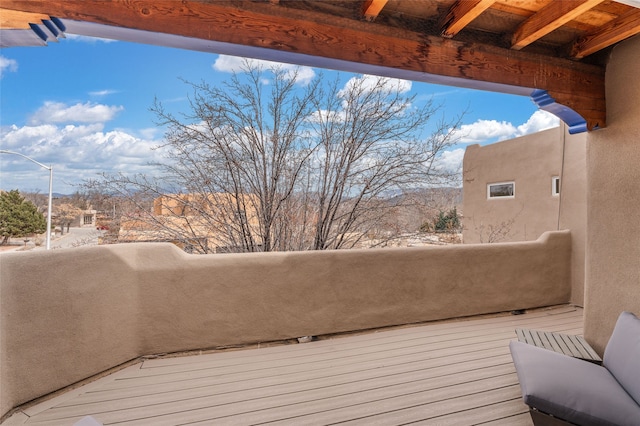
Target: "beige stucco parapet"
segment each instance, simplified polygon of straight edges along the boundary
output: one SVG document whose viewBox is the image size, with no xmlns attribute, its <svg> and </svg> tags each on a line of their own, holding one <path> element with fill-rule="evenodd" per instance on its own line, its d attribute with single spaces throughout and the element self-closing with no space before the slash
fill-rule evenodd
<svg viewBox="0 0 640 426">
<path fill-rule="evenodd" d="M 7 253 L 2 255 L 0 312 L 1 412 L 143 355 L 279 340 L 311 335 L 317 335 L 565 303 L 569 301 L 571 241 L 569 231 L 549 233 L 534 242 L 397 249 L 214 255 L 188 255 L 170 244 L 154 243 L 90 247 L 62 250 Z"/>
</svg>

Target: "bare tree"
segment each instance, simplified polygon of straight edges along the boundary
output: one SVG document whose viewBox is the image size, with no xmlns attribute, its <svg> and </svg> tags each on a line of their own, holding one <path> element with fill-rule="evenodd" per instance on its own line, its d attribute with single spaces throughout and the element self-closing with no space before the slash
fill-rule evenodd
<svg viewBox="0 0 640 426">
<path fill-rule="evenodd" d="M 513 218 L 506 221 L 503 221 L 498 224 L 488 224 L 486 225 L 482 223 L 478 226 L 474 226 L 474 230 L 479 236 L 479 243 L 499 243 L 511 237 L 512 229 L 515 219 Z"/>
<path fill-rule="evenodd" d="M 60 226 L 61 234 L 64 234 L 64 229 L 66 225 L 68 233 L 71 223 L 84 211 L 70 203 L 61 203 L 56 206 L 54 210 L 54 214 L 56 223 Z"/>
<path fill-rule="evenodd" d="M 369 77 L 351 79 L 344 89 L 339 89 L 336 80 L 326 95 L 316 100 L 316 129 L 319 136 L 319 147 L 314 153 L 311 172 L 318 180 L 315 190 L 316 226 L 313 249 L 352 247 L 358 240 L 392 212 L 398 204 L 410 200 L 410 197 L 391 197 L 415 188 L 446 181 L 451 177 L 448 173 L 436 170 L 434 164 L 439 154 L 454 143 L 452 130 L 458 127 L 459 120 L 452 123 L 438 122 L 432 135 L 425 139 L 420 134 L 440 109 L 431 102 L 421 107 L 416 106 L 414 97 L 404 96 L 399 81 L 386 78 Z"/>
<path fill-rule="evenodd" d="M 47 212 L 48 204 L 48 198 L 47 194 L 43 194 L 38 191 L 33 192 L 26 192 L 22 194 L 26 200 L 34 204 L 37 208 L 39 212 L 43 213 L 43 214 Z"/>
<path fill-rule="evenodd" d="M 162 124 L 169 127 L 166 137 L 172 163 L 164 165 L 166 174 L 173 178 L 172 186 L 190 194 L 204 195 L 186 203 L 195 216 L 210 224 L 213 232 L 229 247 L 239 247 L 243 251 L 269 251 L 287 248 L 281 234 L 275 232 L 280 218 L 286 215 L 285 208 L 289 205 L 301 173 L 313 149 L 307 118 L 312 114 L 313 100 L 318 96 L 319 80 L 314 81 L 300 93 L 296 86 L 297 75 L 280 68 L 272 68 L 273 76 L 268 86 L 264 85 L 265 70 L 247 65 L 245 72 L 237 75 L 221 86 L 212 86 L 206 83 L 192 84 L 194 95 L 191 102 L 192 115 L 179 119 L 165 111 L 158 102 L 153 109 Z"/>
<path fill-rule="evenodd" d="M 157 100 L 152 107 L 159 124 L 168 128 L 165 137 L 166 162 L 157 165 L 162 171 L 160 180 L 142 176 L 110 176 L 105 181 L 113 193 L 131 198 L 140 209 L 129 219 L 145 223 L 150 234 L 180 243 L 194 252 L 316 250 L 351 247 L 397 207 L 400 194 L 413 188 L 440 183 L 451 176 L 435 165 L 441 151 L 456 142 L 451 138 L 461 119 L 435 122 L 435 131 L 426 138 L 422 135 L 426 126 L 431 125 L 439 107 L 430 102 L 419 107 L 414 97 L 404 95 L 397 80 L 374 77 L 353 78 L 342 90 L 338 78 L 324 88 L 319 77 L 301 88 L 297 72 L 277 67 L 266 69 L 247 63 L 243 71 L 221 85 L 213 86 L 207 83 L 188 83 L 193 89 L 189 114 L 177 116 L 169 112 Z M 141 204 L 154 202 L 154 209 L 143 210 Z"/>
</svg>

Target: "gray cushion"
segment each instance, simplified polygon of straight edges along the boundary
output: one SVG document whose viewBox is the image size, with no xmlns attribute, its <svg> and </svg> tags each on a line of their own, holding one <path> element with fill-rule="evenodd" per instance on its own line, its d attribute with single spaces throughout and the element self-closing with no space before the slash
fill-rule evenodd
<svg viewBox="0 0 640 426">
<path fill-rule="evenodd" d="M 625 391 L 607 369 L 598 365 L 520 342 L 512 341 L 510 347 L 525 403 L 546 413 L 579 425 L 606 425 L 637 426 L 640 418 L 640 407 Z"/>
<path fill-rule="evenodd" d="M 640 320 L 636 316 L 629 312 L 623 312 L 618 319 L 611 337 L 606 347 L 604 355 L 603 364 L 613 375 L 631 396 L 636 402 L 640 403 Z"/>
</svg>

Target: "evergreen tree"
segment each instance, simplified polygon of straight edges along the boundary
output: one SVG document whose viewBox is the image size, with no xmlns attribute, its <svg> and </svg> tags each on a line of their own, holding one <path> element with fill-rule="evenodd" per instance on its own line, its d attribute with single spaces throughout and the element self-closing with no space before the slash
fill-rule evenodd
<svg viewBox="0 0 640 426">
<path fill-rule="evenodd" d="M 436 232 L 454 232 L 460 229 L 460 217 L 457 212 L 457 210 L 455 207 L 447 213 L 441 210 L 437 218 L 434 222 L 434 228 Z"/>
<path fill-rule="evenodd" d="M 0 235 L 2 238 L 0 245 L 4 245 L 13 237 L 25 237 L 34 234 L 38 234 L 46 231 L 46 221 L 43 214 L 39 211 L 35 205 L 21 196 L 18 190 L 12 190 L 8 192 L 2 191 L 0 194 Z"/>
</svg>

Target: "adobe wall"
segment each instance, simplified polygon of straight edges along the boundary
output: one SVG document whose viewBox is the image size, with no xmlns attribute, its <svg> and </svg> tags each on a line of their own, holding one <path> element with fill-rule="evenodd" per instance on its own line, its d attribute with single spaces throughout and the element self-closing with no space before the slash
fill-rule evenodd
<svg viewBox="0 0 640 426">
<path fill-rule="evenodd" d="M 489 238 L 489 227 L 495 228 L 512 221 L 505 229 L 506 235 L 502 235 L 498 242 L 535 240 L 544 232 L 557 229 L 559 198 L 551 195 L 551 177 L 560 175 L 562 158 L 562 129 L 559 127 L 518 138 L 484 146 L 476 145 L 468 146 L 465 152 L 463 168 L 464 230 L 463 234 L 465 243 L 484 243 L 497 241 Z M 487 199 L 487 184 L 515 181 L 515 197 Z"/>
<path fill-rule="evenodd" d="M 535 242 L 396 249 L 213 255 L 189 255 L 169 244 L 132 244 L 43 251 L 3 253 L 0 275 L 0 416 L 21 404 L 143 355 L 183 351 L 277 340 L 527 308 L 559 304 L 569 302 L 571 241 L 570 232 L 548 233 Z"/>
<path fill-rule="evenodd" d="M 620 311 L 629 310 L 640 316 L 640 77 L 640 35 L 635 37 L 619 44 L 612 50 L 606 73 L 607 127 L 590 133 L 588 137 L 588 224 L 586 253 L 585 338 L 602 352 L 607 342 Z"/>
<path fill-rule="evenodd" d="M 572 233 L 572 303 L 584 305 L 584 283 L 586 224 L 586 134 L 569 135 L 563 124 L 556 128 L 485 146 L 473 145 L 467 147 L 464 158 L 463 195 L 464 204 L 463 211 L 463 238 L 465 243 L 484 243 L 493 242 L 490 235 L 491 227 L 498 234 L 497 241 L 509 242 L 534 240 L 548 230 L 569 229 Z M 515 197 L 487 199 L 487 184 L 515 181 Z M 561 190 L 559 196 L 552 196 L 552 180 L 553 176 L 561 176 Z"/>
<path fill-rule="evenodd" d="M 561 192 L 559 196 L 560 212 L 558 229 L 567 229 L 571 231 L 572 241 L 572 267 L 571 271 L 572 279 L 572 291 L 571 302 L 577 305 L 584 306 L 587 218 L 587 135 L 583 133 L 578 135 L 571 135 L 565 134 L 566 140 L 564 151 L 564 164 L 561 174 Z"/>
</svg>

